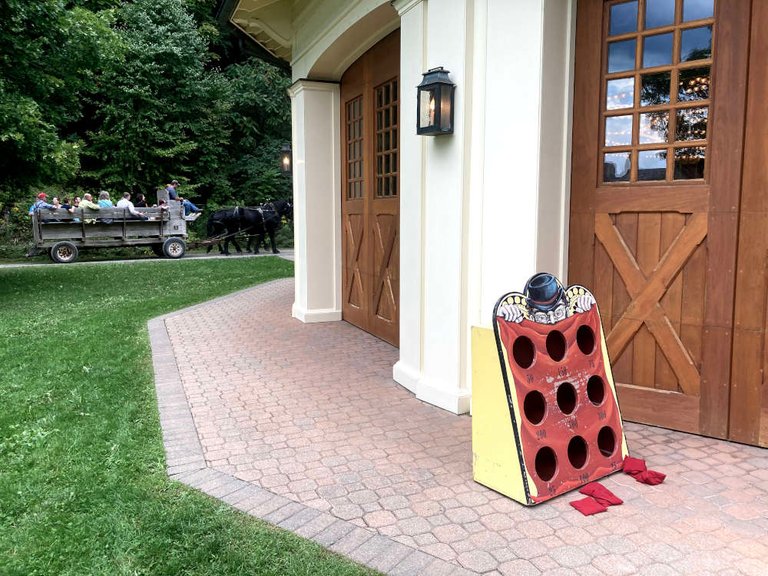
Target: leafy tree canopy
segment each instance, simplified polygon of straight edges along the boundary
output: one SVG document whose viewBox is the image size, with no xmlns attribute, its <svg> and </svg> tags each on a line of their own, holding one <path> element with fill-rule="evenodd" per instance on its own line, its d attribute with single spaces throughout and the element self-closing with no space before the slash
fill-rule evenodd
<svg viewBox="0 0 768 576">
<path fill-rule="evenodd" d="M 29 200 L 31 187 L 59 187 L 64 190 L 76 189 L 150 192 L 174 177 L 186 184 L 184 194 L 214 204 L 253 204 L 266 199 L 290 194 L 289 182 L 278 173 L 277 154 L 281 144 L 290 138 L 289 102 L 285 91 L 289 82 L 286 72 L 237 52 L 231 27 L 220 27 L 213 14 L 216 3 L 211 0 L 6 0 L 0 4 L 0 210 L 8 210 L 9 202 Z"/>
</svg>

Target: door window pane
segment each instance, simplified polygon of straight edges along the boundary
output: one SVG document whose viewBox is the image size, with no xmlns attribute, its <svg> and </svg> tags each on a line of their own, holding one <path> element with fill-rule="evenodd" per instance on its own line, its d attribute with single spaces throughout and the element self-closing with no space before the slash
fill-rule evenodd
<svg viewBox="0 0 768 576">
<path fill-rule="evenodd" d="M 666 166 L 667 150 L 661 150 L 647 150 L 638 152 L 638 180 L 643 181 L 666 180 Z"/>
<path fill-rule="evenodd" d="M 632 115 L 614 116 L 606 118 L 605 129 L 605 146 L 611 146 L 631 145 L 632 133 Z"/>
<path fill-rule="evenodd" d="M 635 69 L 635 52 L 636 40 L 632 39 L 618 42 L 613 42 L 608 44 L 608 72 L 610 73 L 631 70 Z"/>
<path fill-rule="evenodd" d="M 649 106 L 666 104 L 670 102 L 670 80 L 671 76 L 670 72 L 663 72 L 659 73 L 642 75 L 641 79 L 641 87 L 640 96 L 641 106 Z"/>
<path fill-rule="evenodd" d="M 687 101 L 703 100 L 709 98 L 710 78 L 710 70 L 708 66 L 702 68 L 684 69 L 679 71 L 678 92 L 678 100 L 682 102 Z"/>
<path fill-rule="evenodd" d="M 687 22 L 689 21 L 713 17 L 714 0 L 684 0 L 683 9 L 683 21 Z"/>
<path fill-rule="evenodd" d="M 645 28 L 648 29 L 674 24 L 675 0 L 646 0 L 645 17 Z"/>
<path fill-rule="evenodd" d="M 609 110 L 632 107 L 634 98 L 634 77 L 622 78 L 607 81 L 606 109 Z"/>
<path fill-rule="evenodd" d="M 680 61 L 682 62 L 706 59 L 711 58 L 712 36 L 712 26 L 703 27 L 688 29 L 682 31 L 681 38 Z"/>
<path fill-rule="evenodd" d="M 691 147 L 689 148 L 680 148 L 675 150 L 675 156 L 674 177 L 677 180 L 694 179 L 702 179 L 704 176 L 704 169 L 706 152 L 706 148 L 702 147 Z"/>
<path fill-rule="evenodd" d="M 639 144 L 667 142 L 668 136 L 669 112 L 651 112 L 640 115 L 639 136 Z"/>
<path fill-rule="evenodd" d="M 610 10 L 610 16 L 609 35 L 612 36 L 637 31 L 637 16 L 638 10 L 636 1 L 629 2 L 613 5 Z"/>
<path fill-rule="evenodd" d="M 656 35 L 645 37 L 643 44 L 643 67 L 646 68 L 672 64 L 672 56 L 673 34 L 669 33 L 667 34 Z"/>
<path fill-rule="evenodd" d="M 630 152 L 622 152 L 618 153 L 613 153 L 605 154 L 603 167 L 604 171 L 603 178 L 603 182 L 625 182 L 629 181 L 631 169 L 631 161 Z"/>
<path fill-rule="evenodd" d="M 703 140 L 707 138 L 708 113 L 708 107 L 702 107 L 700 108 L 690 108 L 678 110 L 677 115 L 676 140 L 680 141 L 693 140 Z"/>
</svg>

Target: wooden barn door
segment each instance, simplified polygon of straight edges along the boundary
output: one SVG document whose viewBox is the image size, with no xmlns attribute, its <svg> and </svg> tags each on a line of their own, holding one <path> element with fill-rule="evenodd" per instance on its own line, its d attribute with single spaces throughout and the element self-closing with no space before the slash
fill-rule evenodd
<svg viewBox="0 0 768 576">
<path fill-rule="evenodd" d="M 399 341 L 399 60 L 400 34 L 396 31 L 369 50 L 346 71 L 341 80 L 342 185 L 343 319 L 397 346 Z"/>
<path fill-rule="evenodd" d="M 750 0 L 578 0 L 569 269 L 569 282 L 583 284 L 593 289 L 602 313 L 622 412 L 626 419 L 719 437 L 728 437 L 738 228 L 742 168 L 750 10 Z"/>
</svg>

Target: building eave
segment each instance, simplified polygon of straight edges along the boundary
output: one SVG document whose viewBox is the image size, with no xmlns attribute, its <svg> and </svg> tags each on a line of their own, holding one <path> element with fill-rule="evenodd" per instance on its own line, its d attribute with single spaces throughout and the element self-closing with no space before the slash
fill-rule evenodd
<svg viewBox="0 0 768 576">
<path fill-rule="evenodd" d="M 292 55 L 293 29 L 293 0 L 237 0 L 234 4 L 228 17 L 230 22 L 270 54 L 286 64 L 290 63 Z"/>
</svg>

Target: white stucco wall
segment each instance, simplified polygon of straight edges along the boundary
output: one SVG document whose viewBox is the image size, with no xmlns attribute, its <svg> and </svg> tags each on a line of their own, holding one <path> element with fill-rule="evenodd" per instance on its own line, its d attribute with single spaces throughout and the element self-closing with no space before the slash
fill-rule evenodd
<svg viewBox="0 0 768 576">
<path fill-rule="evenodd" d="M 452 80 L 456 85 L 454 134 L 436 137 L 424 137 L 403 133 L 401 139 L 411 138 L 424 140 L 425 152 L 423 245 L 424 253 L 423 276 L 422 369 L 416 396 L 454 412 L 466 412 L 469 408 L 469 385 L 465 376 L 468 358 L 464 332 L 464 312 L 466 305 L 464 282 L 466 271 L 465 245 L 468 214 L 465 208 L 465 199 L 468 193 L 469 150 L 465 140 L 470 134 L 469 120 L 472 71 L 472 59 L 474 37 L 472 0 L 445 0 L 427 2 L 425 47 L 426 69 L 442 66 L 449 71 Z M 407 111 L 409 98 L 406 92 L 403 108 Z M 410 225 L 403 217 L 401 227 Z M 409 100 L 415 104 L 415 90 Z M 401 253 L 408 249 L 401 245 Z"/>
<path fill-rule="evenodd" d="M 401 215 L 400 238 L 400 358 L 393 368 L 393 378 L 418 396 L 421 378 L 424 336 L 423 332 L 424 272 L 424 233 L 425 155 L 427 139 L 416 137 L 416 121 L 414 109 L 401 108 L 400 129 L 400 209 Z M 401 58 L 400 81 L 400 102 L 407 102 L 412 98 L 426 68 L 427 11 L 425 3 L 420 0 L 398 0 L 392 4 L 399 11 L 401 27 L 401 54 L 408 54 L 407 58 Z"/>
</svg>

